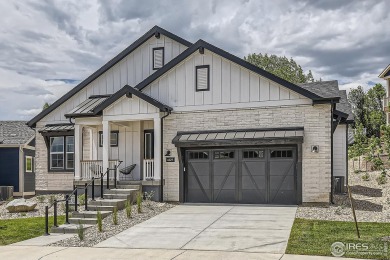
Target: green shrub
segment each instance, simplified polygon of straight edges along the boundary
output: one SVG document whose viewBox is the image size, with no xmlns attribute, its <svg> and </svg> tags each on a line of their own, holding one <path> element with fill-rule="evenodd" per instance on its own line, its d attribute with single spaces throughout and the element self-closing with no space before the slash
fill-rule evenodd
<svg viewBox="0 0 390 260">
<path fill-rule="evenodd" d="M 380 172 L 382 173 L 376 178 L 378 179 L 376 179 L 379 185 L 382 185 L 387 183 L 387 176 L 385 171 Z"/>
<path fill-rule="evenodd" d="M 40 195 L 36 197 L 39 203 L 44 203 L 45 201 L 45 196 Z"/>
<path fill-rule="evenodd" d="M 364 173 L 366 174 L 362 175 L 362 180 L 367 181 L 371 180 L 370 179 L 370 177 L 368 173 Z"/>
<path fill-rule="evenodd" d="M 140 192 L 138 192 L 137 197 L 137 209 L 138 213 L 142 213 L 142 202 L 143 198 L 142 197 L 142 193 Z"/>
<path fill-rule="evenodd" d="M 80 195 L 78 197 L 78 201 L 79 205 L 85 205 L 85 197 L 86 199 L 85 194 Z"/>
<path fill-rule="evenodd" d="M 23 217 L 25 217 L 27 214 L 24 212 L 22 212 L 21 215 Z"/>
<path fill-rule="evenodd" d="M 97 214 L 97 219 L 98 231 L 101 232 L 103 231 L 102 226 L 102 216 L 100 211 L 98 211 Z"/>
<path fill-rule="evenodd" d="M 113 213 L 112 215 L 113 223 L 114 225 L 118 225 L 118 214 L 117 207 L 114 207 Z"/>
<path fill-rule="evenodd" d="M 132 206 L 129 200 L 127 200 L 126 203 L 126 215 L 128 219 L 130 219 L 132 214 Z"/>
<path fill-rule="evenodd" d="M 358 169 L 353 171 L 355 172 L 353 173 L 357 174 L 361 173 L 361 170 Z"/>
<path fill-rule="evenodd" d="M 77 229 L 78 236 L 81 242 L 84 238 L 84 231 L 83 226 L 79 220 L 79 225 Z"/>
<path fill-rule="evenodd" d="M 382 169 L 384 163 L 383 162 L 381 158 L 377 157 L 376 157 L 372 159 L 372 165 L 373 163 L 372 169 L 374 170 L 378 170 Z"/>
</svg>

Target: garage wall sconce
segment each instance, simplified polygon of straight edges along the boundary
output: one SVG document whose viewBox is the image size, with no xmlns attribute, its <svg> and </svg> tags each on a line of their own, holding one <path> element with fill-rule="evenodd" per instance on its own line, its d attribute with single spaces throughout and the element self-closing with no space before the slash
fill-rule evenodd
<svg viewBox="0 0 390 260">
<path fill-rule="evenodd" d="M 167 150 L 165 154 L 165 156 L 170 156 L 171 155 L 171 151 L 169 150 Z"/>
<path fill-rule="evenodd" d="M 312 145 L 311 148 L 311 152 L 314 153 L 318 153 L 319 151 L 319 146 L 317 145 Z"/>
</svg>

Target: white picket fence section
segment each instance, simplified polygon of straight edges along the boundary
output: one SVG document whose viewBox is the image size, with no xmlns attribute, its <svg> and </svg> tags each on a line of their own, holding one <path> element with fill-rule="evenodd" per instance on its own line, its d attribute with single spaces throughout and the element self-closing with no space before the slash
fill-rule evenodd
<svg viewBox="0 0 390 260">
<path fill-rule="evenodd" d="M 154 160 L 152 159 L 144 159 L 143 162 L 143 172 L 144 180 L 150 180 L 154 179 Z"/>
<path fill-rule="evenodd" d="M 101 160 L 84 160 L 80 162 L 81 164 L 81 178 L 85 180 L 89 180 L 93 177 L 99 177 L 101 174 L 101 172 L 105 172 L 105 170 L 103 170 L 103 161 Z M 119 160 L 110 160 L 109 163 L 109 168 L 112 169 L 119 164 Z M 114 179 L 114 176 L 113 171 L 110 171 L 110 179 Z M 118 169 L 116 173 L 117 175 L 117 179 L 118 177 L 118 171 L 119 173 Z"/>
</svg>

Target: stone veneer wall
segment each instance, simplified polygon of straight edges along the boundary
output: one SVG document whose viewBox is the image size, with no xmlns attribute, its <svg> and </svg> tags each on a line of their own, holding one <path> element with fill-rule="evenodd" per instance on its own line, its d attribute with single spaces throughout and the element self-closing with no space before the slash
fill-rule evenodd
<svg viewBox="0 0 390 260">
<path fill-rule="evenodd" d="M 170 150 L 172 155 L 176 157 L 175 162 L 168 163 L 163 160 L 163 167 L 165 183 L 164 188 L 164 200 L 169 201 L 179 201 L 179 164 L 177 154 L 177 148 L 171 143 L 178 131 L 207 130 L 251 128 L 294 127 L 304 127 L 304 142 L 302 145 L 302 202 L 329 202 L 330 185 L 331 175 L 331 104 L 312 105 L 308 105 L 269 108 L 240 109 L 207 111 L 179 113 L 173 113 L 164 119 L 164 134 L 163 151 Z M 311 153 L 311 145 L 319 145 L 319 153 Z"/>
</svg>

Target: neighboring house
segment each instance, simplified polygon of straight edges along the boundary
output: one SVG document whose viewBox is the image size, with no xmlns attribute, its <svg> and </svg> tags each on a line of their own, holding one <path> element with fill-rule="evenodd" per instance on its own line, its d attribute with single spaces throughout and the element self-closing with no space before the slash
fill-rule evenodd
<svg viewBox="0 0 390 260">
<path fill-rule="evenodd" d="M 390 112 L 389 108 L 390 90 L 390 63 L 382 72 L 379 76 L 379 78 L 381 78 L 385 80 L 386 82 L 386 87 L 385 85 L 386 92 L 386 96 L 383 103 L 384 111 L 386 114 L 386 121 L 388 126 L 390 123 Z"/>
<path fill-rule="evenodd" d="M 25 121 L 0 121 L 0 186 L 14 186 L 14 196 L 29 196 L 35 194 L 35 131 L 28 127 Z"/>
<path fill-rule="evenodd" d="M 157 200 L 186 202 L 249 203 L 299 204 L 303 202 L 329 202 L 333 189 L 332 176 L 345 177 L 340 188 L 347 182 L 347 127 L 352 119 L 345 92 L 339 91 L 336 81 L 315 83 L 298 86 L 280 78 L 202 40 L 193 44 L 161 28 L 156 26 L 45 110 L 28 122 L 29 126 L 36 129 L 36 159 L 37 193 L 71 190 L 74 183 L 89 179 L 96 174 L 96 169 L 110 168 L 122 161 L 121 168 L 135 164 L 134 178 L 142 180 L 143 190 L 156 190 Z M 119 179 L 126 177 L 119 174 Z"/>
</svg>

